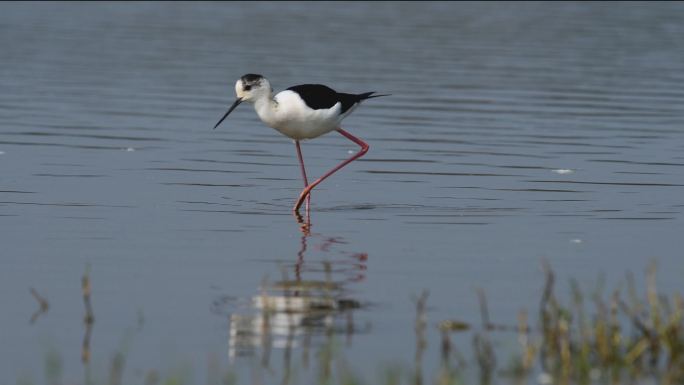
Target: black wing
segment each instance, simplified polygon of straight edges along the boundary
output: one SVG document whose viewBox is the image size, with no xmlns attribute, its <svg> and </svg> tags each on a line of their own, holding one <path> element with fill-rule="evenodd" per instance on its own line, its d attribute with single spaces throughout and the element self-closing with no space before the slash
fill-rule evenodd
<svg viewBox="0 0 684 385">
<path fill-rule="evenodd" d="M 339 93 L 324 85 L 318 84 L 304 84 L 287 88 L 299 94 L 307 106 L 315 110 L 320 109 L 329 109 L 339 102 L 341 103 L 341 113 L 348 111 L 352 106 L 361 101 L 370 98 L 374 92 L 370 92 L 361 94 L 353 94 Z"/>
</svg>

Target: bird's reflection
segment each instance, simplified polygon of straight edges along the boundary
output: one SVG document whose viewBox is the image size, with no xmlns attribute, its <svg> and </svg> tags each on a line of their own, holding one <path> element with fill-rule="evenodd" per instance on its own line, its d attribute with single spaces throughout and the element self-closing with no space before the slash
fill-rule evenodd
<svg viewBox="0 0 684 385">
<path fill-rule="evenodd" d="M 306 217 L 298 217 L 301 234 L 298 250 L 293 261 L 281 265 L 281 279 L 274 282 L 263 280 L 256 295 L 251 298 L 249 308 L 229 316 L 229 359 L 233 362 L 238 356 L 259 357 L 262 366 L 269 367 L 272 351 L 282 348 L 285 367 L 289 367 L 294 349 L 301 349 L 302 364 L 307 367 L 311 348 L 330 342 L 335 336 L 344 336 L 347 344 L 351 344 L 353 335 L 368 330 L 369 325 L 358 326 L 353 316 L 362 306 L 362 301 L 351 294 L 350 286 L 365 279 L 366 265 L 368 255 L 364 253 L 344 251 L 347 242 L 342 238 L 312 232 L 311 222 L 307 211 Z"/>
</svg>

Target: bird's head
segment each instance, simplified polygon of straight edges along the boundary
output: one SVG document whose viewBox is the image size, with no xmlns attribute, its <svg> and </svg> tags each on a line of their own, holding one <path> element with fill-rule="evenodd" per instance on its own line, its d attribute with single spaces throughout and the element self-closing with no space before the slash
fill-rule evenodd
<svg viewBox="0 0 684 385">
<path fill-rule="evenodd" d="M 243 101 L 249 102 L 253 102 L 261 97 L 270 95 L 272 91 L 269 81 L 261 75 L 255 74 L 246 74 L 237 81 L 235 85 L 236 96 Z"/>
<path fill-rule="evenodd" d="M 257 74 L 245 74 L 236 82 L 235 87 L 237 98 L 233 104 L 226 113 L 214 127 L 215 129 L 241 102 L 249 102 L 253 103 L 257 100 L 264 97 L 271 97 L 272 89 L 269 81 L 261 75 Z"/>
</svg>

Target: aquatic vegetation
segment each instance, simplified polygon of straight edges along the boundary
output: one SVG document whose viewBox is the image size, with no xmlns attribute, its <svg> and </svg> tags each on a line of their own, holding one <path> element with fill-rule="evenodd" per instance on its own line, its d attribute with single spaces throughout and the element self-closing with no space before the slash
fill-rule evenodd
<svg viewBox="0 0 684 385">
<path fill-rule="evenodd" d="M 571 282 L 572 300 L 568 303 L 563 303 L 554 294 L 554 275 L 549 266 L 545 265 L 546 283 L 539 311 L 541 330 L 535 341 L 530 342 L 529 337 L 523 347 L 523 351 L 537 350 L 543 370 L 564 381 L 570 379 L 585 382 L 600 376 L 617 382 L 624 377 L 635 378 L 646 376 L 658 376 L 663 383 L 679 383 L 684 381 L 684 303 L 679 293 L 669 296 L 659 294 L 656 287 L 656 269 L 653 263 L 646 272 L 646 293 L 641 298 L 637 293 L 632 276 L 628 274 L 626 298 L 619 288 L 605 296 L 601 292 L 594 293 L 588 301 L 576 282 Z M 587 315 L 587 302 L 593 302 L 594 311 Z M 523 364 L 520 368 L 525 371 L 531 369 Z"/>
<path fill-rule="evenodd" d="M 491 343 L 491 331 L 514 331 L 518 334 L 519 350 L 513 357 L 508 367 L 502 369 L 499 374 L 520 379 L 536 374 L 539 383 L 588 383 L 594 381 L 621 383 L 628 380 L 635 383 L 640 379 L 655 378 L 661 383 L 682 383 L 684 379 L 684 302 L 679 292 L 669 296 L 658 293 L 656 286 L 656 269 L 653 263 L 646 272 L 646 292 L 640 296 L 637 292 L 632 274 L 628 274 L 626 279 L 627 287 L 626 294 L 619 287 L 606 295 L 600 290 L 588 294 L 582 291 L 575 280 L 570 281 L 570 300 L 565 304 L 555 293 L 555 275 L 548 264 L 544 262 L 545 283 L 538 311 L 538 326 L 531 326 L 526 311 L 519 312 L 517 328 L 490 324 L 484 294 L 480 292 L 483 328 L 474 334 L 473 347 L 484 384 L 489 383 L 489 379 L 496 368 L 496 355 Z M 466 330 L 466 325 L 451 321 L 440 323 L 444 344 L 448 344 L 449 332 Z"/>
<path fill-rule="evenodd" d="M 318 347 L 313 360 L 288 361 L 279 379 L 280 384 L 309 383 L 303 379 L 312 378 L 315 384 L 363 384 L 378 383 L 390 385 L 409 384 L 519 383 L 562 384 L 613 383 L 650 383 L 675 384 L 684 382 L 684 301 L 679 293 L 668 295 L 659 292 L 656 286 L 656 268 L 654 263 L 647 268 L 645 291 L 639 294 L 632 274 L 627 274 L 624 284 L 605 294 L 601 280 L 596 289 L 586 293 L 577 282 L 571 279 L 567 295 L 556 295 L 556 277 L 550 266 L 543 262 L 544 282 L 535 322 L 526 310 L 520 311 L 516 321 L 509 324 L 491 322 L 485 290 L 476 291 L 480 305 L 481 325 L 474 325 L 455 319 L 444 320 L 435 323 L 428 318 L 428 290 L 413 298 L 416 311 L 413 334 L 415 341 L 414 361 L 412 366 L 390 365 L 379 356 L 376 363 L 381 372 L 379 380 L 364 378 L 355 372 L 338 344 L 333 323 L 328 325 L 327 342 Z M 253 363 L 253 372 L 250 379 L 239 378 L 233 368 L 224 371 L 217 356 L 211 356 L 206 375 L 208 384 L 270 383 L 264 378 L 272 378 L 274 371 L 262 361 Z M 193 384 L 191 371 L 186 364 L 166 371 L 149 370 L 138 376 L 145 385 Z M 95 320 L 92 309 L 90 276 L 86 271 L 82 281 L 82 291 L 86 313 L 84 324 L 86 331 L 82 357 L 87 373 L 85 384 L 97 384 L 89 372 L 89 337 Z M 423 369 L 424 354 L 429 348 L 427 334 L 439 332 L 441 363 L 436 373 L 425 373 Z M 112 356 L 109 373 L 105 375 L 102 383 L 123 384 L 127 348 L 123 347 Z M 50 350 L 45 357 L 45 377 L 48 384 L 62 384 L 63 360 L 57 352 Z M 283 280 L 270 287 L 282 290 L 331 290 L 330 283 L 310 283 L 294 286 Z M 458 351 L 452 342 L 454 334 L 471 336 L 472 345 L 467 356 Z M 264 299 L 256 308 L 274 317 L 280 309 Z M 518 349 L 502 349 L 497 341 L 516 337 Z M 310 311 L 340 311 L 336 305 L 329 308 L 316 305 Z M 288 307 L 283 312 L 305 314 L 310 310 Z M 18 380 L 20 384 L 34 384 L 29 376 Z M 261 322 L 261 329 L 267 329 L 274 322 Z M 269 330 L 261 330 L 262 335 L 269 335 Z"/>
</svg>

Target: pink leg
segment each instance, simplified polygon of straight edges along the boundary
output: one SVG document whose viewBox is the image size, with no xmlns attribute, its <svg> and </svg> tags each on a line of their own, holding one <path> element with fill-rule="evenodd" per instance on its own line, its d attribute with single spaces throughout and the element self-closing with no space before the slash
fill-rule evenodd
<svg viewBox="0 0 684 385">
<path fill-rule="evenodd" d="M 305 198 L 307 198 L 312 189 L 328 177 L 351 162 L 364 155 L 368 151 L 369 147 L 367 143 L 338 127 L 337 131 L 342 135 L 359 145 L 361 148 L 355 155 L 343 162 L 315 181 L 305 187 L 301 193 L 295 206 L 294 207 L 293 211 L 297 212 L 303 203 Z"/>
<path fill-rule="evenodd" d="M 308 185 L 308 180 L 306 174 L 303 158 L 301 151 L 300 144 L 299 140 L 295 140 L 298 158 L 303 179 L 305 189 Z M 306 208 L 307 214 L 309 210 L 310 200 L 310 196 L 311 195 L 307 196 Z"/>
</svg>

